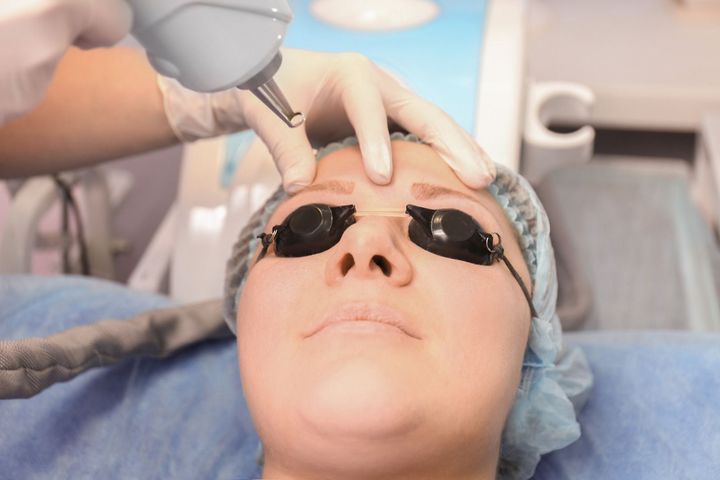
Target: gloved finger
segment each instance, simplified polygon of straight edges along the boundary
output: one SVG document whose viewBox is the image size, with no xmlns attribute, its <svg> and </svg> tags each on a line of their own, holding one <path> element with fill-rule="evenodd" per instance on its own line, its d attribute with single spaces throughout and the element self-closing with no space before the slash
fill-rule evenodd
<svg viewBox="0 0 720 480">
<path fill-rule="evenodd" d="M 397 97 L 386 106 L 389 116 L 396 122 L 408 131 L 416 134 L 425 142 L 431 145 L 442 159 L 452 168 L 461 181 L 472 188 L 484 188 L 492 181 L 496 173 L 495 165 L 473 139 L 442 110 L 434 105 L 413 95 L 408 92 L 404 98 Z"/>
<path fill-rule="evenodd" d="M 495 164 L 484 151 L 469 135 L 440 108 L 406 90 L 393 82 L 382 82 L 381 90 L 387 113 L 390 118 L 408 131 L 417 135 L 425 142 L 431 145 L 442 159 L 452 168 L 461 181 L 472 188 L 484 188 L 493 180 L 496 174 Z"/>
<path fill-rule="evenodd" d="M 124 38 L 128 33 L 132 24 L 132 11 L 128 3 L 124 0 L 89 0 L 86 12 L 86 20 L 79 37 L 75 39 L 74 44 L 81 48 L 107 47 L 115 44 Z"/>
<path fill-rule="evenodd" d="M 350 80 L 346 84 L 342 94 L 342 102 L 349 120 L 357 136 L 366 172 L 369 178 L 375 183 L 383 185 L 389 183 L 392 177 L 393 168 L 386 112 L 380 92 L 374 82 L 360 76 Z"/>
<path fill-rule="evenodd" d="M 497 168 L 495 163 L 486 151 L 466 130 L 462 128 L 453 121 L 454 124 L 459 128 L 459 132 L 464 138 L 466 143 L 472 146 L 472 148 L 476 151 L 490 176 L 488 184 L 493 181 L 497 174 Z"/>
<path fill-rule="evenodd" d="M 316 172 L 316 160 L 305 129 L 304 125 L 294 128 L 289 127 L 271 112 L 249 92 L 240 92 L 241 98 L 240 103 L 244 106 L 243 114 L 248 126 L 253 129 L 265 144 L 270 152 L 282 178 L 284 189 L 291 194 L 296 193 L 313 182 Z"/>
</svg>

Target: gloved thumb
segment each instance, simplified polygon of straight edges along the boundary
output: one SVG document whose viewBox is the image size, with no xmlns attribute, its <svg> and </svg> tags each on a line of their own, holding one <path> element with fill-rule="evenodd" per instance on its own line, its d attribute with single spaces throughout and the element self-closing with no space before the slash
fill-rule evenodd
<svg viewBox="0 0 720 480">
<path fill-rule="evenodd" d="M 300 127 L 291 130 L 283 125 L 286 130 L 280 137 L 266 140 L 259 134 L 270 150 L 274 160 L 282 178 L 283 186 L 288 193 L 293 194 L 298 192 L 312 183 L 316 174 L 316 158 L 305 133 L 304 128 Z"/>
<path fill-rule="evenodd" d="M 81 48 L 107 47 L 115 44 L 126 36 L 132 25 L 132 11 L 128 3 L 124 0 L 89 0 L 87 22 L 74 44 Z"/>
<path fill-rule="evenodd" d="M 247 123 L 257 134 L 267 147 L 275 162 L 282 179 L 284 189 L 291 194 L 297 193 L 313 181 L 316 173 L 316 158 L 309 141 L 304 126 L 290 128 L 263 106 L 261 110 L 257 110 L 247 117 Z"/>
</svg>

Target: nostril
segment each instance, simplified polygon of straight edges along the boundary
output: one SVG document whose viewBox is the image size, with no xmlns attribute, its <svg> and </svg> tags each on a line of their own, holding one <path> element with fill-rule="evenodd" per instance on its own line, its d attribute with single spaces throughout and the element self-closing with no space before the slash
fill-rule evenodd
<svg viewBox="0 0 720 480">
<path fill-rule="evenodd" d="M 381 270 L 385 276 L 390 276 L 392 272 L 392 268 L 390 264 L 386 258 L 380 255 L 376 255 L 372 257 L 372 262 L 378 266 Z"/>
<path fill-rule="evenodd" d="M 341 261 L 341 266 L 340 264 L 341 270 L 342 276 L 343 276 L 347 275 L 348 271 L 352 268 L 354 264 L 354 260 L 351 254 L 348 254 L 344 255 Z"/>
<path fill-rule="evenodd" d="M 393 267 L 390 261 L 382 255 L 373 255 L 371 258 L 367 266 L 369 272 L 375 271 L 375 267 L 379 268 L 383 275 L 388 277 L 392 275 Z M 341 276 L 343 277 L 347 276 L 352 269 L 356 267 L 355 257 L 350 253 L 346 253 L 340 260 L 339 266 Z"/>
</svg>

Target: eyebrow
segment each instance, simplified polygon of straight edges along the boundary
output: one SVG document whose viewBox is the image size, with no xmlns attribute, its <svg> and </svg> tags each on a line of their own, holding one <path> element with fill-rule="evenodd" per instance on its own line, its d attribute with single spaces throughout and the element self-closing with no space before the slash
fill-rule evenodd
<svg viewBox="0 0 720 480">
<path fill-rule="evenodd" d="M 411 187 L 411 192 L 416 199 L 421 200 L 425 200 L 448 196 L 460 197 L 483 205 L 478 199 L 468 194 L 442 186 L 425 183 L 413 183 Z"/>
<path fill-rule="evenodd" d="M 354 191 L 355 183 L 350 181 L 340 181 L 333 180 L 317 184 L 311 185 L 303 189 L 300 193 L 304 192 L 323 191 L 328 191 L 332 193 L 342 194 L 349 195 Z"/>
</svg>

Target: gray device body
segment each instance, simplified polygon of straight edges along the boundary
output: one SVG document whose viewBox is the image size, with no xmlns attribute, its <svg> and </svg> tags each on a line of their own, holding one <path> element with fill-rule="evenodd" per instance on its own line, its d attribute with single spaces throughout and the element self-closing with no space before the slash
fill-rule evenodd
<svg viewBox="0 0 720 480">
<path fill-rule="evenodd" d="M 279 53 L 288 25 L 292 19 L 292 12 L 287 0 L 128 0 L 134 15 L 132 33 L 146 50 L 149 61 L 160 74 L 177 79 L 184 87 L 201 92 L 213 92 L 235 87 L 252 88 L 254 77 L 259 74 L 264 78 L 271 78 L 279 67 Z"/>
</svg>

